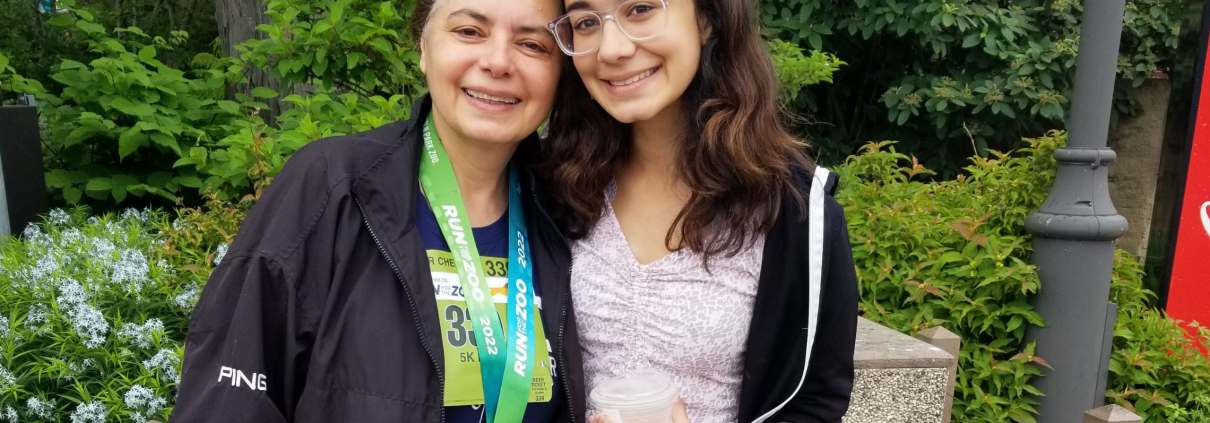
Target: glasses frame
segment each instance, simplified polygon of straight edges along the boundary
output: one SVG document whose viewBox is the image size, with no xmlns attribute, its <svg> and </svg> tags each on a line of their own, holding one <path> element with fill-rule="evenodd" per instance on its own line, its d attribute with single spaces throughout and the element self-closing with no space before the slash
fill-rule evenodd
<svg viewBox="0 0 1210 423">
<path fill-rule="evenodd" d="M 605 21 L 612 20 L 623 35 L 628 39 L 634 42 L 639 42 L 649 40 L 659 36 L 667 29 L 668 11 L 670 0 L 658 0 L 662 3 L 665 13 L 664 20 L 665 18 L 664 28 L 652 35 L 647 37 L 637 38 L 630 35 L 623 27 L 616 17 L 617 11 L 628 4 L 638 0 L 629 0 L 619 5 L 609 14 L 604 14 L 600 11 L 579 11 L 562 15 L 547 24 L 547 28 L 555 38 L 560 50 L 569 56 L 578 56 L 588 54 L 594 52 L 599 49 L 601 42 L 598 42 L 597 46 L 587 51 L 578 53 L 569 51 L 564 45 L 556 29 L 558 22 L 574 14 L 590 14 L 595 16 L 601 21 L 603 26 Z"/>
</svg>

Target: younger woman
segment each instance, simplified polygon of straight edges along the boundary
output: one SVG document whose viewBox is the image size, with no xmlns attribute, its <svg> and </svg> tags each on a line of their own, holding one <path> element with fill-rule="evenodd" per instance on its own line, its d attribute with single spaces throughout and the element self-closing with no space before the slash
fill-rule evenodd
<svg viewBox="0 0 1210 423">
<path fill-rule="evenodd" d="M 603 380 L 640 368 L 659 368 L 675 377 L 691 421 L 699 423 L 744 421 L 839 422 L 847 409 L 852 385 L 857 309 L 857 283 L 843 212 L 831 195 L 835 179 L 807 159 L 802 145 L 778 123 L 777 79 L 758 32 L 754 3 L 746 0 L 565 0 L 567 14 L 548 25 L 572 63 L 559 89 L 545 145 L 545 176 L 559 205 L 555 218 L 573 241 L 572 292 L 589 391 Z"/>
</svg>

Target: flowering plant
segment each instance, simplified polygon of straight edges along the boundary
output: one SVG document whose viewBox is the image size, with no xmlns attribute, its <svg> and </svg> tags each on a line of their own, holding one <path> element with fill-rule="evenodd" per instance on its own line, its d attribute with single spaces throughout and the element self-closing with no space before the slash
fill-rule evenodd
<svg viewBox="0 0 1210 423">
<path fill-rule="evenodd" d="M 201 290 L 195 272 L 179 271 L 165 241 L 173 225 L 183 226 L 184 218 L 169 224 L 168 216 L 161 212 L 128 210 L 121 214 L 86 218 L 83 208 L 70 211 L 54 210 L 44 224 L 28 226 L 20 239 L 6 239 L 0 247 L 0 422 L 49 422 L 96 423 L 114 421 L 142 423 L 151 418 L 164 420 L 169 416 L 180 376 L 183 343 L 189 316 Z M 207 262 L 217 262 L 222 257 L 204 253 Z"/>
</svg>

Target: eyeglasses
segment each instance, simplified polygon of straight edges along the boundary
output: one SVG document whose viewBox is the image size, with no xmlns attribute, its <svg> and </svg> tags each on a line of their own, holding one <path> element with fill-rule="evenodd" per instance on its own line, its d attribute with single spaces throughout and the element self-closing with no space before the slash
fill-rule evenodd
<svg viewBox="0 0 1210 423">
<path fill-rule="evenodd" d="M 554 35 L 561 50 L 569 55 L 575 56 L 589 53 L 599 48 L 603 36 L 605 20 L 613 20 L 624 35 L 632 41 L 644 41 L 658 36 L 665 30 L 667 23 L 667 7 L 669 0 L 632 0 L 621 4 L 610 14 L 593 11 L 576 11 L 560 17 L 548 24 L 548 28 Z"/>
</svg>

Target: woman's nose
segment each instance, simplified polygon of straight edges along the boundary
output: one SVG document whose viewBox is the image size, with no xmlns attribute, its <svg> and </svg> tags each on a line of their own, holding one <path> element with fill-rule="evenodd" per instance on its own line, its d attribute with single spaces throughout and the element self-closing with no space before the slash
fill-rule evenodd
<svg viewBox="0 0 1210 423">
<path fill-rule="evenodd" d="M 602 29 L 602 36 L 598 50 L 598 56 L 601 61 L 606 62 L 613 62 L 633 55 L 636 49 L 635 43 L 626 36 L 621 29 L 618 21 L 614 19 L 606 20 L 606 22 Z M 613 25 L 608 24 L 611 20 Z"/>
</svg>

